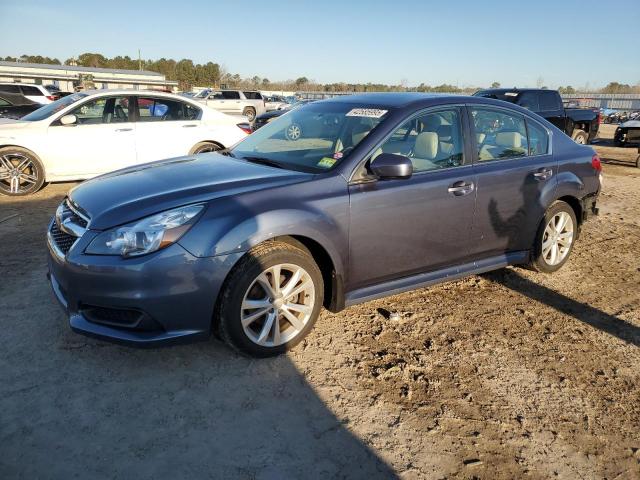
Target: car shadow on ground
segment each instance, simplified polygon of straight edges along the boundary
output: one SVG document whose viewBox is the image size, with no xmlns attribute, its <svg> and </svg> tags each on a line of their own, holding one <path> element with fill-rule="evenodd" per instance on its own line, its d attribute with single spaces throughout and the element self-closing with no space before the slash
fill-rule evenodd
<svg viewBox="0 0 640 480">
<path fill-rule="evenodd" d="M 531 299 L 546 305 L 562 313 L 570 316 L 592 327 L 614 336 L 631 345 L 640 347 L 640 328 L 624 320 L 584 303 L 579 302 L 540 284 L 535 283 L 518 274 L 516 270 L 505 269 L 484 274 L 484 278 L 493 282 L 499 284 Z"/>
<path fill-rule="evenodd" d="M 2 277 L 0 303 L 0 421 L 0 478 L 182 478 L 261 479 L 398 478 L 393 469 L 349 429 L 349 418 L 338 418 L 324 403 L 330 392 L 316 390 L 290 356 L 255 360 L 234 353 L 215 339 L 195 344 L 147 350 L 124 347 L 71 333 L 65 315 L 57 304 L 46 279 L 46 256 L 45 225 L 63 196 L 57 194 L 26 199 L 0 199 L 0 218 L 12 217 L 0 224 L 0 238 L 7 247 L 0 259 Z"/>
</svg>

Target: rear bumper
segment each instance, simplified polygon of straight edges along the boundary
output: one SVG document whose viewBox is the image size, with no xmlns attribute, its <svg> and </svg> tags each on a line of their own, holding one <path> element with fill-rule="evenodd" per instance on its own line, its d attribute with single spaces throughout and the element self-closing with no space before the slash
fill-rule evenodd
<svg viewBox="0 0 640 480">
<path fill-rule="evenodd" d="M 206 338 L 210 333 L 213 310 L 223 281 L 240 254 L 203 258 L 194 257 L 178 244 L 139 258 L 124 259 L 120 257 L 83 255 L 84 245 L 92 239 L 84 235 L 63 259 L 49 245 L 48 266 L 48 277 L 54 294 L 68 316 L 70 326 L 75 332 L 119 343 L 140 346 L 156 346 Z"/>
</svg>

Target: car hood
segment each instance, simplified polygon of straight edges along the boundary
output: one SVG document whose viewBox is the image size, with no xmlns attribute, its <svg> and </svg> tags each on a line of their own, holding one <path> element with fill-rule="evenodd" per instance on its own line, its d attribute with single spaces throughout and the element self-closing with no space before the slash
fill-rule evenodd
<svg viewBox="0 0 640 480">
<path fill-rule="evenodd" d="M 630 120 L 621 124 L 620 127 L 625 128 L 640 128 L 640 120 Z"/>
<path fill-rule="evenodd" d="M 208 153 L 159 161 L 128 168 L 97 177 L 81 184 L 70 191 L 69 197 L 76 206 L 90 217 L 90 229 L 102 230 L 133 221 L 161 211 L 192 203 L 207 202 L 217 198 L 308 180 L 312 178 L 311 174 L 292 171 L 252 163 L 215 153 Z"/>
</svg>

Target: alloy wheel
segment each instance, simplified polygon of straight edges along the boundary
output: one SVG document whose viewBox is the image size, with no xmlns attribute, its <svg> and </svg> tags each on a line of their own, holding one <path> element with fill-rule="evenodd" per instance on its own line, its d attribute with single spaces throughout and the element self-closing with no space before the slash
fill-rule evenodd
<svg viewBox="0 0 640 480">
<path fill-rule="evenodd" d="M 300 127 L 296 124 L 292 124 L 287 128 L 286 133 L 286 135 L 289 140 L 294 140 L 292 141 L 298 140 L 301 136 L 302 132 Z"/>
<path fill-rule="evenodd" d="M 315 285 L 309 273 L 299 266 L 292 264 L 278 264 L 263 271 L 252 283 L 247 290 L 243 298 L 240 317 L 244 332 L 251 341 L 261 346 L 274 347 L 287 343 L 300 334 L 311 318 L 315 303 Z"/>
<path fill-rule="evenodd" d="M 542 241 L 542 256 L 544 260 L 548 265 L 553 266 L 560 264 L 567 256 L 571 248 L 574 237 L 574 226 L 572 218 L 567 212 L 561 211 L 556 214 L 550 219 L 545 228 Z"/>
<path fill-rule="evenodd" d="M 28 190 L 38 183 L 37 171 L 32 159 L 25 155 L 16 152 L 14 153 L 7 153 L 0 156 L 0 188 L 11 194 L 18 194 Z"/>
</svg>

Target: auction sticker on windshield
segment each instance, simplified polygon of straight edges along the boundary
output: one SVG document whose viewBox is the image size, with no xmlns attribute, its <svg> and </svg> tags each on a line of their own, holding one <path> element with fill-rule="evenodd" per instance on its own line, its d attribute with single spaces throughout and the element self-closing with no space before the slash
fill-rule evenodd
<svg viewBox="0 0 640 480">
<path fill-rule="evenodd" d="M 376 109 L 359 108 L 355 108 L 348 112 L 345 116 L 352 117 L 359 117 L 376 118 L 380 118 L 389 111 L 388 110 Z"/>
</svg>

